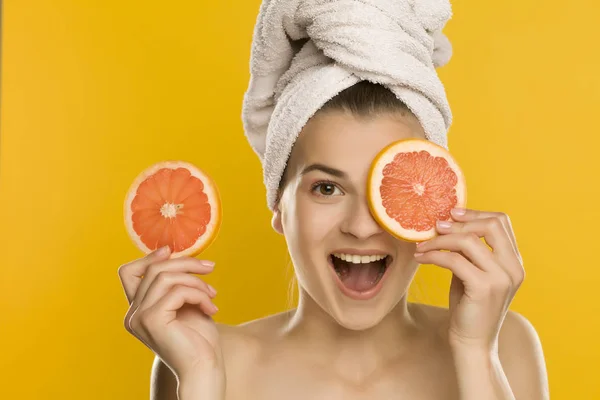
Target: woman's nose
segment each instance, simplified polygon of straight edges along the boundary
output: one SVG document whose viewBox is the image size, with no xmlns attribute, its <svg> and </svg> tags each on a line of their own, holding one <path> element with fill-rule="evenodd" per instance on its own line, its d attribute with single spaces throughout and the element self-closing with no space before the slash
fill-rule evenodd
<svg viewBox="0 0 600 400">
<path fill-rule="evenodd" d="M 344 219 L 341 225 L 342 232 L 354 236 L 359 239 L 366 239 L 372 236 L 382 233 L 383 229 L 372 216 L 367 201 L 366 197 L 362 197 L 360 200 L 354 201 L 349 205 Z"/>
</svg>

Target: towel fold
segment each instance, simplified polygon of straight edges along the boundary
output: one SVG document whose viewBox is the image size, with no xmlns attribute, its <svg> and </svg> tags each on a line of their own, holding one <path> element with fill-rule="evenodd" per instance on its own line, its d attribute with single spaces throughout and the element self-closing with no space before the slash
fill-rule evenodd
<svg viewBox="0 0 600 400">
<path fill-rule="evenodd" d="M 294 143 L 305 124 L 326 102 L 345 89 L 361 81 L 366 80 L 386 86 L 414 113 L 423 127 L 428 140 L 447 148 L 447 132 L 453 119 L 445 91 L 435 68 L 446 64 L 451 58 L 452 50 L 450 43 L 441 31 L 452 14 L 449 0 L 263 0 L 258 14 L 253 36 L 250 64 L 251 79 L 243 100 L 242 119 L 246 137 L 261 160 L 267 194 L 267 204 L 271 210 L 275 205 L 278 186 Z"/>
</svg>

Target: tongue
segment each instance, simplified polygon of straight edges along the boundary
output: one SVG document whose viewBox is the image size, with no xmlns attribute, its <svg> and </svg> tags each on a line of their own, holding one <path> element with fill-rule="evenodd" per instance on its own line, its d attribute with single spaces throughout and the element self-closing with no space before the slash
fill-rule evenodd
<svg viewBox="0 0 600 400">
<path fill-rule="evenodd" d="M 347 270 L 345 270 L 340 279 L 346 287 L 352 290 L 361 292 L 366 291 L 374 287 L 378 281 L 380 270 L 380 262 L 373 262 L 371 263 L 361 264 L 345 263 L 347 266 Z"/>
</svg>

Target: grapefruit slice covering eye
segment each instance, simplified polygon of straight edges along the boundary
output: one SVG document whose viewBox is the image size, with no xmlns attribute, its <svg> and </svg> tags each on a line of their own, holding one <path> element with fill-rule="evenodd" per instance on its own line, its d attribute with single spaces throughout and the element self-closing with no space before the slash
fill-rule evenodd
<svg viewBox="0 0 600 400">
<path fill-rule="evenodd" d="M 447 221 L 451 220 L 450 212 L 453 207 L 466 207 L 466 183 L 463 173 L 454 159 L 447 150 L 430 141 L 422 139 L 405 139 L 393 143 L 383 149 L 375 158 L 370 169 L 367 191 L 368 201 L 371 212 L 378 223 L 391 234 L 397 238 L 412 242 L 424 241 L 436 237 L 436 220 Z"/>
<path fill-rule="evenodd" d="M 124 207 L 124 215 L 127 232 L 137 247 L 146 254 L 166 245 L 171 248 L 171 257 L 194 256 L 199 254 L 210 245 L 215 238 L 220 227 L 222 215 L 221 200 L 215 183 L 200 169 L 189 163 L 181 161 L 163 161 L 149 167 L 135 178 L 126 195 Z"/>
</svg>

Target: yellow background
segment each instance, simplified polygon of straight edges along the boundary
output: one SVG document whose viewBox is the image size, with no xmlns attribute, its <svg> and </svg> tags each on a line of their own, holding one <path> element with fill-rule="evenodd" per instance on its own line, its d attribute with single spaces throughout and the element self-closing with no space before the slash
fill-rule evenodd
<svg viewBox="0 0 600 400">
<path fill-rule="evenodd" d="M 217 262 L 215 272 L 206 280 L 218 288 L 219 322 L 236 323 L 286 309 L 290 268 L 283 239 L 271 230 L 259 162 L 245 140 L 240 119 L 242 97 L 247 85 L 250 42 L 259 0 L 238 0 L 169 2 L 159 1 L 73 0 L 33 1 L 5 1 L 3 13 L 0 196 L 0 396 L 4 399 L 147 399 L 152 353 L 122 328 L 126 302 L 117 275 L 118 266 L 141 255 L 127 237 L 122 221 L 122 203 L 127 186 L 142 169 L 161 159 L 189 160 L 206 170 L 220 185 L 225 213 L 221 234 L 204 256 Z M 445 30 L 455 47 L 452 62 L 440 70 L 456 118 L 450 133 L 450 146 L 468 178 L 470 207 L 504 211 L 511 215 L 529 275 L 511 307 L 533 321 L 545 348 L 553 399 L 599 399 L 600 322 L 597 226 L 600 221 L 598 110 L 600 106 L 600 61 L 598 54 L 600 3 L 595 1 L 547 2 L 520 0 L 494 2 L 454 0 L 454 16 Z M 418 274 L 413 298 L 439 305 L 447 304 L 448 274 L 428 265 Z"/>
</svg>

